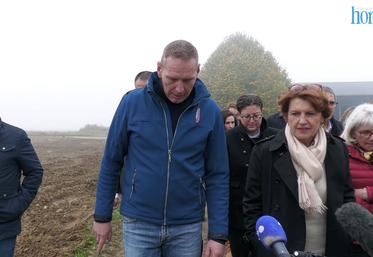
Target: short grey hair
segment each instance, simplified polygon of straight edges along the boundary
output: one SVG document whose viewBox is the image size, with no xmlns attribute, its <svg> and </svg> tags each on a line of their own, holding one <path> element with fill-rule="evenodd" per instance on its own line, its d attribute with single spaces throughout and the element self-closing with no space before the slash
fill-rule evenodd
<svg viewBox="0 0 373 257">
<path fill-rule="evenodd" d="M 164 65 L 167 57 L 171 57 L 183 59 L 184 60 L 195 59 L 198 65 L 198 52 L 194 45 L 193 45 L 189 42 L 185 40 L 177 40 L 168 44 L 164 49 L 161 60 L 161 64 Z"/>
<path fill-rule="evenodd" d="M 363 125 L 373 126 L 373 104 L 365 103 L 356 107 L 347 118 L 346 123 L 344 130 L 341 135 L 342 138 L 346 140 L 346 143 L 350 145 L 356 143 L 356 139 L 354 138 L 354 134 L 359 127 Z"/>
</svg>

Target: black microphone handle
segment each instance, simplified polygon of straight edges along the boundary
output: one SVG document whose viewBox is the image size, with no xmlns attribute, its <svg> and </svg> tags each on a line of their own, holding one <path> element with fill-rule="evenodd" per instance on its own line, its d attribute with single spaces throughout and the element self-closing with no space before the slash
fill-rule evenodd
<svg viewBox="0 0 373 257">
<path fill-rule="evenodd" d="M 284 243 L 280 241 L 281 242 L 275 242 L 272 246 L 273 251 L 277 257 L 291 257 L 291 256 L 288 251 Z"/>
</svg>

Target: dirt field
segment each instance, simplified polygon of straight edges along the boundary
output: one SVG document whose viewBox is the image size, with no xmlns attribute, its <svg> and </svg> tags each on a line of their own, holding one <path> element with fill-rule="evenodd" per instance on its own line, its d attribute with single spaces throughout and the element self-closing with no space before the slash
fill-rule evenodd
<svg viewBox="0 0 373 257">
<path fill-rule="evenodd" d="M 18 238 L 16 250 L 16 256 L 36 256 L 40 257 L 45 256 L 74 256 L 73 251 L 84 245 L 87 237 L 87 224 L 92 222 L 92 218 L 95 191 L 97 179 L 98 168 L 104 145 L 104 140 L 92 139 L 83 139 L 63 137 L 34 136 L 32 139 L 33 144 L 43 165 L 44 171 L 43 183 L 36 198 L 23 217 L 22 233 Z"/>
<path fill-rule="evenodd" d="M 42 185 L 36 198 L 23 217 L 22 234 L 17 238 L 16 257 L 42 257 L 79 256 L 74 254 L 76 250 L 86 245 L 89 232 L 91 228 L 99 164 L 101 159 L 105 141 L 101 139 L 73 138 L 69 137 L 33 136 L 32 141 L 44 168 L 44 176 Z M 112 242 L 106 246 L 100 256 L 105 257 L 123 256 L 120 219 L 113 224 L 114 233 Z M 93 248 L 88 256 L 96 256 Z"/>
</svg>

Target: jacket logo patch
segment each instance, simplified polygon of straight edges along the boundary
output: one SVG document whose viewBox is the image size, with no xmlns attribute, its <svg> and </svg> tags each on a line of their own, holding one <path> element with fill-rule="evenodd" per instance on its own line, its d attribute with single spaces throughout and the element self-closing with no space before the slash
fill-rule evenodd
<svg viewBox="0 0 373 257">
<path fill-rule="evenodd" d="M 200 109 L 198 106 L 196 113 L 195 120 L 195 121 L 197 125 L 200 121 Z"/>
</svg>

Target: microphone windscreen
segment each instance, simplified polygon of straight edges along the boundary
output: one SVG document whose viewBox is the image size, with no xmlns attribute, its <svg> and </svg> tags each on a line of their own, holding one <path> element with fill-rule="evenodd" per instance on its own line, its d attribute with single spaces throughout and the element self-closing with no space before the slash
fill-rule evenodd
<svg viewBox="0 0 373 257">
<path fill-rule="evenodd" d="M 282 242 L 285 244 L 287 241 L 286 235 L 281 225 L 276 219 L 271 216 L 266 215 L 259 218 L 256 223 L 256 232 L 259 239 L 263 245 L 266 249 L 270 249 L 274 243 L 278 242 Z"/>
<path fill-rule="evenodd" d="M 358 241 L 362 247 L 369 255 L 369 256 L 373 257 L 373 215 L 366 209 L 360 205 L 354 202 L 344 204 L 337 210 L 335 214 L 338 221 L 347 234 L 349 234 L 353 239 Z"/>
</svg>

